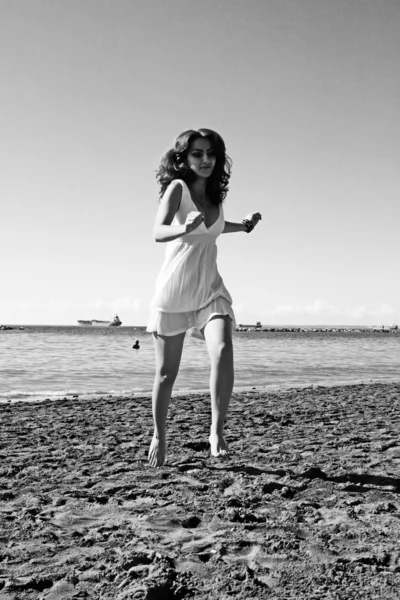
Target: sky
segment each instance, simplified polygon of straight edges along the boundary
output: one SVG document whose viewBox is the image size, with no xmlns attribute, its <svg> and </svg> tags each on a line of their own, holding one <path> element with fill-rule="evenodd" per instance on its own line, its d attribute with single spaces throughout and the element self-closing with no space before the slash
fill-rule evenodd
<svg viewBox="0 0 400 600">
<path fill-rule="evenodd" d="M 124 325 L 146 325 L 156 277 L 163 260 L 166 245 L 154 242 L 152 230 L 159 200 L 155 174 L 161 155 L 171 146 L 176 135 L 189 128 L 211 127 L 223 137 L 234 167 L 224 208 L 226 220 L 241 221 L 248 213 L 259 211 L 263 219 L 252 234 L 227 234 L 218 238 L 218 268 L 233 299 L 237 323 L 386 325 L 400 321 L 400 116 L 400 4 L 399 0 L 72 0 L 0 0 L 0 324 L 76 324 L 78 319 L 112 319 L 117 312 Z"/>
</svg>

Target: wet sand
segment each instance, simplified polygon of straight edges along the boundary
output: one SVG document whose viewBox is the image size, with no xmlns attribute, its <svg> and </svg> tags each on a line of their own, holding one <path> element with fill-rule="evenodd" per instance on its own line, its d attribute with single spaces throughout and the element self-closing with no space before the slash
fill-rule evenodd
<svg viewBox="0 0 400 600">
<path fill-rule="evenodd" d="M 400 598 L 400 383 L 264 390 L 254 389 L 234 393 L 225 435 L 233 453 L 225 460 L 210 458 L 207 440 L 210 420 L 209 396 L 204 392 L 175 396 L 170 409 L 167 462 L 162 469 L 149 469 L 146 458 L 152 432 L 150 399 L 145 397 L 92 400 L 67 399 L 45 403 L 0 405 L 0 600 L 87 598 L 115 600 L 193 598 L 201 600 L 254 599 L 288 600 L 337 599 L 343 600 L 396 599 Z"/>
</svg>

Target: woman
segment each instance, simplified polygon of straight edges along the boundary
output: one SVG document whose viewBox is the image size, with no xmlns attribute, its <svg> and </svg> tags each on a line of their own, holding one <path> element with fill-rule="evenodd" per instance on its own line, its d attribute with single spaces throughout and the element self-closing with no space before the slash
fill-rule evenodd
<svg viewBox="0 0 400 600">
<path fill-rule="evenodd" d="M 228 454 L 228 447 L 223 437 L 224 420 L 228 409 L 234 381 L 232 330 L 235 321 L 231 297 L 218 272 L 216 240 L 221 233 L 250 232 L 261 218 L 260 213 L 251 213 L 240 224 L 224 221 L 222 202 L 227 194 L 232 162 L 226 154 L 224 142 L 220 135 L 210 129 L 186 130 L 176 138 L 174 146 L 163 157 L 157 172 L 157 179 L 160 186 L 160 203 L 154 226 L 155 241 L 167 243 L 165 259 L 156 284 L 156 290 L 151 304 L 152 308 L 147 330 L 153 333 L 156 357 L 156 373 L 153 391 L 153 414 L 155 429 L 149 452 L 149 464 L 155 467 L 161 466 L 165 459 L 165 428 L 171 393 L 179 368 L 185 335 L 188 330 L 206 341 L 211 362 L 210 386 L 212 415 L 211 431 L 209 439 L 212 455 L 217 457 Z"/>
</svg>

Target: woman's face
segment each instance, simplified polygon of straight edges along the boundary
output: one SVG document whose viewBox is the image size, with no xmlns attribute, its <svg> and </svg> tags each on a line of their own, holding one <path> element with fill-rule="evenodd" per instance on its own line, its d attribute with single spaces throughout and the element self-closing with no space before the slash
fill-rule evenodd
<svg viewBox="0 0 400 600">
<path fill-rule="evenodd" d="M 206 178 L 210 177 L 216 164 L 216 156 L 210 140 L 206 138 L 197 138 L 189 146 L 187 157 L 187 165 L 189 168 L 197 177 Z"/>
</svg>

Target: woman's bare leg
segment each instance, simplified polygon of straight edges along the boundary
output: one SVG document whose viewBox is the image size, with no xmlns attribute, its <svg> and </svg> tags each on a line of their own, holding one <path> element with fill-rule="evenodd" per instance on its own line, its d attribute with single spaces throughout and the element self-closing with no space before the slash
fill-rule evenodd
<svg viewBox="0 0 400 600">
<path fill-rule="evenodd" d="M 211 317 L 204 329 L 204 333 L 211 361 L 211 368 L 210 383 L 212 418 L 211 431 L 210 437 L 211 453 L 214 456 L 222 456 L 229 453 L 228 447 L 223 437 L 223 430 L 224 422 L 228 409 L 233 388 L 234 378 L 233 348 L 232 339 L 232 322 L 229 316 L 222 316 Z"/>
<path fill-rule="evenodd" d="M 153 334 L 156 357 L 156 374 L 153 387 L 152 402 L 154 425 L 154 434 L 150 447 L 148 457 L 150 466 L 154 467 L 158 467 L 163 465 L 165 458 L 166 436 L 165 432 L 167 415 L 173 386 L 179 370 L 185 333 L 181 333 L 174 336 L 165 336 Z"/>
</svg>

